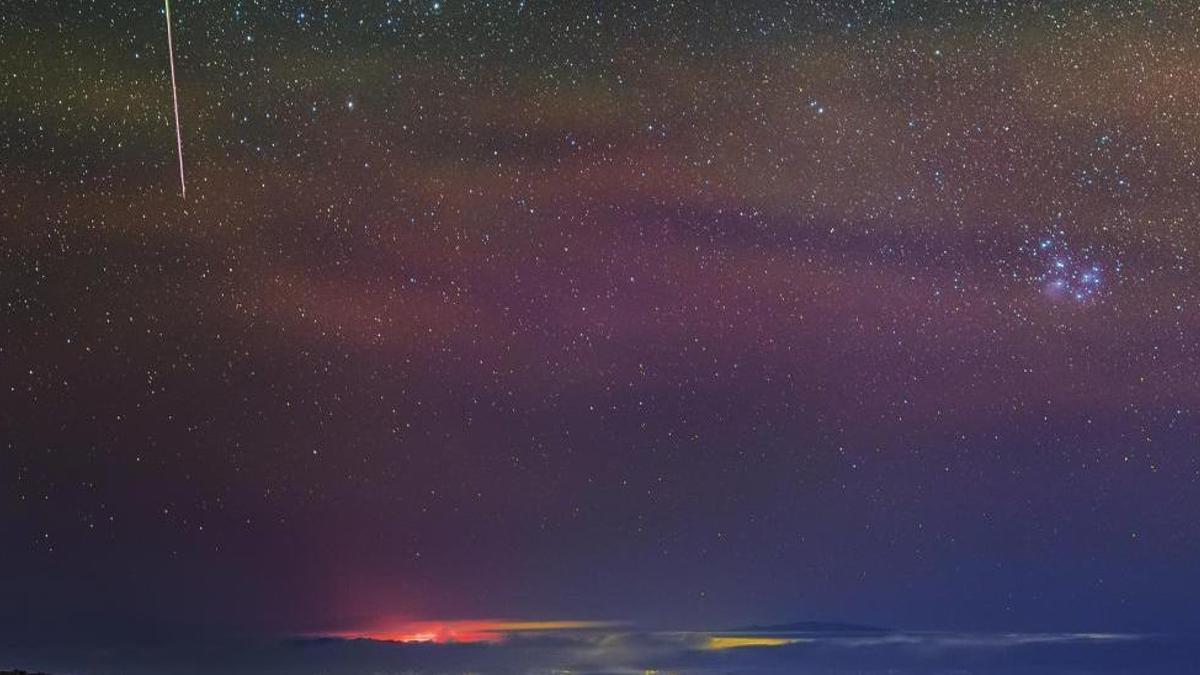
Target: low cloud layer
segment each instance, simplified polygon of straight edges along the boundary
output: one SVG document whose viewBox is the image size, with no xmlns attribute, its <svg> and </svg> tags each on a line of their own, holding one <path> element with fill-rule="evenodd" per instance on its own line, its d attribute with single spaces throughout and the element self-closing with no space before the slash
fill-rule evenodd
<svg viewBox="0 0 1200 675">
<path fill-rule="evenodd" d="M 157 644 L 48 653 L 44 650 L 11 648 L 0 652 L 0 665 L 51 664 L 55 674 L 117 675 L 184 675 L 219 672 L 235 675 L 350 675 L 419 673 L 429 675 L 470 672 L 521 675 L 560 673 L 606 674 L 664 672 L 699 675 L 706 673 L 902 673 L 921 674 L 970 672 L 982 675 L 1117 673 L 1162 674 L 1177 673 L 1200 658 L 1200 643 L 1178 637 L 1116 634 L 1046 633 L 918 633 L 881 631 L 877 633 L 736 633 L 567 630 L 532 633 L 514 632 L 498 642 L 461 644 L 392 642 L 366 639 L 310 638 L 273 641 L 239 641 Z M 737 635 L 748 646 L 714 649 L 716 645 Z"/>
</svg>

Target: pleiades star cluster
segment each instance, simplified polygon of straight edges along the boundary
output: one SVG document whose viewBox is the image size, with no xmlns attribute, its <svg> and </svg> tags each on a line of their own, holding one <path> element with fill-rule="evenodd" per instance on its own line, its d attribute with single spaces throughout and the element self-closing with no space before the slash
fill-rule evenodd
<svg viewBox="0 0 1200 675">
<path fill-rule="evenodd" d="M 186 198 L 182 193 L 162 2 L 17 2 L 0 13 L 0 572 L 0 650 L 41 645 L 42 652 L 201 635 L 409 635 L 394 622 L 494 621 L 692 630 L 828 619 L 919 630 L 1170 633 L 1200 628 L 1200 455 L 1200 11 L 1189 2 L 931 1 L 173 0 L 171 12 Z"/>
</svg>

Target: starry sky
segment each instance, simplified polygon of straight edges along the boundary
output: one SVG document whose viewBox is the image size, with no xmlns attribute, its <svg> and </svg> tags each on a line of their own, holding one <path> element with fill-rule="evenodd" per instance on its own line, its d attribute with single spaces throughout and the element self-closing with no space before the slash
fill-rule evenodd
<svg viewBox="0 0 1200 675">
<path fill-rule="evenodd" d="M 23 3 L 0 15 L 0 568 L 0 630 L 8 640 L 61 644 L 160 635 L 382 635 L 402 624 L 436 621 L 621 622 L 660 630 L 806 620 L 858 621 L 917 630 L 1175 631 L 1199 628 L 1200 502 L 1200 277 L 1196 276 L 1200 198 L 1200 16 L 1184 2 L 371 0 L 346 4 L 289 0 L 177 0 L 171 5 L 187 197 L 181 196 L 163 8 L 154 2 Z"/>
</svg>

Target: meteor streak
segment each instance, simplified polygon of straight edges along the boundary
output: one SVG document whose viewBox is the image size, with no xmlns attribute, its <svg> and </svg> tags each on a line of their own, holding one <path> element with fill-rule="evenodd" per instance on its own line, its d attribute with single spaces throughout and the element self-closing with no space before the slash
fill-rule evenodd
<svg viewBox="0 0 1200 675">
<path fill-rule="evenodd" d="M 179 167 L 179 175 L 181 187 L 181 196 L 186 200 L 186 189 L 183 158 L 178 99 L 175 70 L 175 61 L 171 28 L 170 0 L 164 0 L 167 30 L 167 34 L 174 113 Z"/>
</svg>

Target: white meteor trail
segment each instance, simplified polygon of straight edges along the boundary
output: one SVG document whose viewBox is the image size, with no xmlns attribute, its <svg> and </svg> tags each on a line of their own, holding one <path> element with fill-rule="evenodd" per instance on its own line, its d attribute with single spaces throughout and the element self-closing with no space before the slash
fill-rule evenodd
<svg viewBox="0 0 1200 675">
<path fill-rule="evenodd" d="M 179 108 L 175 70 L 175 61 L 171 28 L 170 0 L 164 0 L 167 29 L 167 35 L 170 65 L 171 83 L 172 87 L 178 160 L 179 164 L 179 174 L 182 198 L 186 199 L 186 186 L 185 182 L 181 132 L 180 125 Z"/>
</svg>

